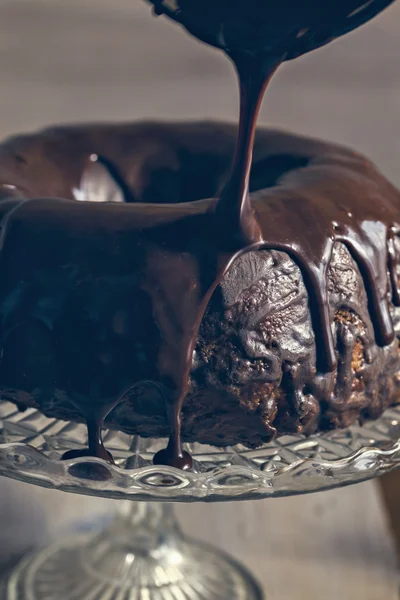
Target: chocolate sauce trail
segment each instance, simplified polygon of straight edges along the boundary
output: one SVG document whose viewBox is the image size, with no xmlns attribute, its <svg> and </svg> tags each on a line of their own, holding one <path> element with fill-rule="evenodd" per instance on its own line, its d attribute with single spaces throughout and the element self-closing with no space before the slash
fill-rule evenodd
<svg viewBox="0 0 400 600">
<path fill-rule="evenodd" d="M 253 55 L 246 53 L 231 53 L 230 56 L 235 66 L 238 78 L 240 94 L 240 115 L 238 137 L 231 175 L 216 204 L 216 214 L 221 222 L 221 232 L 226 238 L 227 247 L 243 248 L 262 242 L 262 234 L 251 204 L 249 192 L 249 185 L 257 120 L 263 98 L 267 87 L 273 75 L 283 61 L 283 57 L 268 57 Z"/>
<path fill-rule="evenodd" d="M 388 266 L 389 270 L 392 293 L 392 301 L 395 306 L 398 307 L 400 306 L 400 285 L 399 280 L 397 276 L 398 262 L 395 246 L 395 238 L 398 234 L 397 228 L 392 227 L 388 235 Z"/>
<path fill-rule="evenodd" d="M 232 263 L 241 253 L 263 242 L 263 237 L 250 200 L 249 186 L 256 126 L 258 116 L 264 94 L 268 84 L 283 59 L 274 57 L 255 56 L 245 53 L 230 54 L 238 75 L 240 94 L 240 121 L 235 156 L 230 177 L 216 202 L 213 218 L 213 234 L 206 253 L 200 250 L 197 275 L 189 277 L 186 287 L 192 297 L 189 301 L 192 309 L 188 311 L 186 320 L 181 332 L 176 332 L 177 338 L 175 343 L 174 364 L 170 364 L 171 354 L 161 360 L 168 360 L 172 386 L 172 394 L 168 401 L 168 414 L 170 426 L 170 438 L 167 448 L 157 453 L 154 459 L 154 464 L 164 464 L 185 470 L 190 469 L 193 463 L 190 455 L 182 450 L 181 437 L 181 416 L 183 403 L 190 388 L 190 376 L 193 353 L 202 319 L 212 295 Z M 168 321 L 170 316 L 159 310 L 160 303 L 156 301 L 157 319 L 162 325 L 163 332 L 170 328 Z M 197 295 L 197 301 L 192 305 L 193 300 Z M 213 247 L 217 239 L 219 244 Z"/>
</svg>

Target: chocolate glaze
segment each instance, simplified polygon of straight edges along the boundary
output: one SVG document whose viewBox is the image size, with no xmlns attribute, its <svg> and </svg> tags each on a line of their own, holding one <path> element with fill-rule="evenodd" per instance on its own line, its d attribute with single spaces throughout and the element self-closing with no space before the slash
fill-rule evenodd
<svg viewBox="0 0 400 600">
<path fill-rule="evenodd" d="M 337 363 L 328 298 L 328 273 L 335 244 L 341 242 L 346 246 L 361 272 L 367 294 L 377 342 L 380 346 L 390 345 L 395 337 L 388 302 L 389 285 L 387 274 L 389 269 L 393 303 L 400 306 L 400 294 L 394 238 L 399 232 L 400 210 L 397 194 L 387 185 L 387 197 L 370 188 L 368 198 L 357 195 L 358 173 L 366 167 L 357 162 L 343 189 L 340 185 L 332 197 L 323 193 L 335 181 L 319 180 L 319 163 L 307 170 L 308 192 L 304 197 L 291 183 L 289 174 L 284 189 L 276 188 L 259 203 L 250 201 L 249 186 L 257 115 L 267 85 L 281 61 L 327 42 L 331 38 L 357 26 L 390 2 L 337 1 L 327 6 L 327 11 L 316 19 L 317 6 L 313 0 L 282 7 L 275 15 L 283 27 L 274 43 L 266 36 L 267 46 L 247 47 L 248 36 L 222 39 L 231 24 L 226 19 L 227 2 L 212 3 L 218 14 L 217 36 L 198 34 L 203 39 L 224 47 L 237 68 L 241 93 L 241 115 L 236 153 L 230 178 L 215 202 L 156 205 L 136 204 L 102 208 L 66 201 L 33 200 L 19 201 L 3 219 L 1 263 L 10 261 L 19 274 L 50 266 L 53 260 L 48 255 L 48 237 L 52 234 L 52 251 L 58 263 L 74 265 L 86 260 L 84 255 L 73 252 L 74 236 L 93 222 L 104 235 L 105 245 L 110 228 L 118 230 L 123 248 L 128 235 L 132 261 L 129 266 L 137 278 L 141 292 L 147 295 L 160 336 L 157 359 L 158 383 L 163 392 L 170 429 L 170 438 L 167 448 L 156 455 L 153 461 L 183 469 L 191 468 L 191 458 L 181 447 L 181 420 L 183 403 L 189 392 L 193 355 L 201 323 L 212 296 L 234 262 L 244 253 L 265 248 L 286 252 L 300 268 L 307 289 L 317 351 L 317 369 L 321 374 L 335 371 Z M 88 401 L 93 390 L 81 390 L 79 394 L 69 393 L 71 400 L 88 424 L 89 444 L 87 454 L 111 460 L 101 440 L 101 429 L 105 418 L 123 397 L 101 403 Z M 188 14 L 188 28 L 196 33 L 204 3 L 181 0 L 179 17 L 184 23 Z M 41 229 L 44 241 L 37 236 L 34 256 L 26 255 L 14 246 L 23 236 L 25 223 L 38 234 Z M 91 178 L 105 175 L 103 167 L 113 169 L 104 157 L 91 155 Z M 290 365 L 285 372 L 288 387 L 297 388 L 298 366 Z M 344 358 L 351 363 L 355 341 L 350 335 L 345 342 Z M 130 201 L 124 182 L 115 171 L 113 182 L 118 182 Z M 343 167 L 339 156 L 331 175 L 340 174 Z M 5 269 L 6 286 L 13 286 L 13 273 Z M 262 3 L 270 12 L 275 4 Z M 25 158 L 18 154 L 16 160 L 22 164 Z M 71 381 L 71 391 L 80 383 Z M 65 458 L 76 457 L 68 452 Z"/>
</svg>

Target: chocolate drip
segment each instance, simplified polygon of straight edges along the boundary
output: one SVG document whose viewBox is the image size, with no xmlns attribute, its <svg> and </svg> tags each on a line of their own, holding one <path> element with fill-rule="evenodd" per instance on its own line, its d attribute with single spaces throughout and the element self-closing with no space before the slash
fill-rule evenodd
<svg viewBox="0 0 400 600">
<path fill-rule="evenodd" d="M 400 287 L 398 273 L 397 273 L 399 265 L 395 245 L 395 239 L 396 232 L 393 227 L 388 238 L 388 265 L 390 277 L 391 286 L 392 294 L 392 301 L 395 306 L 398 307 L 400 306 Z"/>
<path fill-rule="evenodd" d="M 200 325 L 212 294 L 224 275 L 234 257 L 216 243 L 217 239 L 215 235 L 211 235 L 208 243 L 204 236 L 207 232 L 207 227 L 200 236 L 189 241 L 184 252 L 168 252 L 163 248 L 160 256 L 159 249 L 149 255 L 146 270 L 146 281 L 143 286 L 151 298 L 156 321 L 161 330 L 163 342 L 159 354 L 159 369 L 163 377 L 163 383 L 170 392 L 165 395 L 171 432 L 168 447 L 156 455 L 155 462 L 186 469 L 191 468 L 191 459 L 181 448 L 181 417 L 182 405 L 190 387 L 190 375 L 193 353 Z M 208 220 L 215 233 L 215 215 L 210 215 Z M 194 229 L 203 225 L 196 220 L 193 224 Z"/>
<path fill-rule="evenodd" d="M 100 458 L 108 462 L 113 463 L 113 456 L 105 449 L 102 438 L 102 431 L 104 420 L 100 419 L 96 414 L 96 417 L 86 420 L 86 422 L 88 433 L 88 448 L 85 450 L 71 450 L 64 453 L 61 460 L 66 460 L 84 457 L 93 457 Z"/>
<path fill-rule="evenodd" d="M 192 271 L 183 285 L 189 296 L 182 307 L 187 316 L 180 331 L 173 331 L 169 338 L 176 349 L 172 354 L 170 348 L 166 348 L 161 357 L 165 370 L 169 375 L 172 392 L 169 402 L 168 413 L 171 431 L 168 447 L 156 455 L 154 464 L 166 464 L 180 468 L 187 469 L 191 467 L 191 457 L 182 451 L 181 442 L 181 413 L 184 400 L 189 390 L 193 352 L 201 323 L 211 297 L 227 271 L 229 266 L 242 251 L 262 242 L 262 235 L 249 197 L 249 184 L 256 125 L 259 110 L 266 87 L 281 60 L 273 58 L 267 63 L 251 56 L 239 55 L 232 58 L 236 67 L 239 79 L 241 103 L 240 112 L 240 122 L 237 145 L 231 176 L 216 203 L 212 226 L 215 233 L 205 252 L 201 245 L 197 250 L 197 273 Z M 163 303 L 152 300 L 157 308 L 157 323 L 163 323 L 163 333 L 171 328 L 171 315 L 166 313 Z M 180 269 L 176 297 L 183 299 L 181 277 L 184 271 Z M 219 237 L 218 245 L 213 246 Z"/>
<path fill-rule="evenodd" d="M 123 398 L 119 397 L 114 401 L 107 403 L 91 403 L 86 399 L 79 398 L 74 397 L 72 402 L 82 415 L 85 418 L 88 432 L 88 448 L 85 450 L 74 450 L 68 451 L 62 456 L 62 460 L 77 458 L 86 456 L 100 458 L 114 464 L 113 456 L 108 452 L 104 446 L 102 436 L 102 430 L 105 418 L 120 401 Z"/>
</svg>

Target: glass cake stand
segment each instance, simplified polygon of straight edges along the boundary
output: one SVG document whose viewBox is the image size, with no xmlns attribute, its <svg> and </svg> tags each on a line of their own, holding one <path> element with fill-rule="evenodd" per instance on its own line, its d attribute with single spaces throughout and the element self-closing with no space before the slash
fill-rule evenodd
<svg viewBox="0 0 400 600">
<path fill-rule="evenodd" d="M 119 503 L 117 518 L 105 531 L 64 540 L 37 554 L 29 557 L 15 570 L 4 584 L 5 590 L 1 597 L 10 600 L 248 600 L 264 598 L 260 588 L 247 571 L 225 554 L 187 538 L 180 530 L 173 515 L 171 502 L 207 502 L 270 498 L 319 491 L 363 481 L 395 468 L 400 463 L 400 407 L 390 409 L 378 420 L 364 425 L 305 438 L 301 436 L 285 437 L 255 450 L 239 446 L 219 449 L 195 444 L 187 446 L 194 458 L 194 471 L 184 472 L 168 467 L 153 466 L 152 458 L 165 442 L 144 439 L 109 430 L 105 432 L 105 444 L 115 457 L 116 467 L 98 459 L 80 458 L 63 462 L 59 459 L 66 450 L 85 447 L 86 430 L 83 425 L 50 419 L 33 409 L 20 413 L 12 403 L 0 402 L 0 475 L 37 485 L 75 493 L 132 501 Z"/>
</svg>

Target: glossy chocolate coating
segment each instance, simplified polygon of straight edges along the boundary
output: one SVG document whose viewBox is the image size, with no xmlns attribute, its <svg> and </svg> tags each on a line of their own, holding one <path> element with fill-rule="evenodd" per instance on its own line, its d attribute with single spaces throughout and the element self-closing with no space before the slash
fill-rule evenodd
<svg viewBox="0 0 400 600">
<path fill-rule="evenodd" d="M 257 132 L 249 196 L 266 241 L 245 253 L 226 248 L 226 237 L 220 220 L 215 218 L 215 200 L 199 200 L 199 195 L 214 198 L 228 177 L 235 144 L 236 127 L 222 124 L 141 124 L 122 126 L 86 126 L 52 129 L 37 135 L 14 138 L 0 146 L 0 183 L 16 186 L 25 198 L 54 197 L 26 202 L 14 197 L 0 204 L 3 221 L 0 304 L 2 356 L 0 382 L 3 396 L 24 405 L 37 406 L 49 415 L 82 420 L 89 413 L 103 416 L 112 409 L 105 423 L 128 432 L 155 437 L 169 435 L 168 397 L 175 385 L 165 373 L 174 369 L 184 340 L 177 333 L 197 311 L 199 295 L 193 294 L 193 286 L 215 281 L 215 265 L 240 253 L 217 285 L 196 338 L 187 394 L 182 411 L 183 439 L 221 445 L 241 443 L 254 447 L 282 433 L 344 426 L 359 418 L 375 417 L 399 398 L 399 356 L 390 325 L 399 336 L 399 310 L 396 305 L 398 241 L 394 227 L 400 219 L 400 194 L 367 159 L 342 147 L 266 130 Z M 99 155 L 110 174 L 101 184 L 115 191 L 116 181 L 123 182 L 127 203 L 86 203 L 72 200 L 84 181 L 99 177 L 89 157 Z M 328 357 L 331 342 L 338 365 L 332 372 L 326 358 L 318 375 L 315 357 Z M 381 305 L 383 317 L 378 319 L 373 304 Z M 159 190 L 159 178 L 170 183 Z M 309 268 L 318 277 L 306 279 Z M 371 269 L 372 279 L 360 265 Z M 314 305 L 320 299 L 323 311 Z"/>
</svg>

